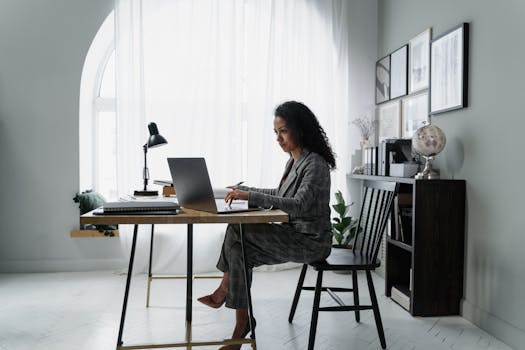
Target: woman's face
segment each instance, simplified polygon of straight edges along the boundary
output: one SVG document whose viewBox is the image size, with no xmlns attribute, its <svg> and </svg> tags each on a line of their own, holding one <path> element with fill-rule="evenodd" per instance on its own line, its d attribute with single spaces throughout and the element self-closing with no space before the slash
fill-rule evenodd
<svg viewBox="0 0 525 350">
<path fill-rule="evenodd" d="M 288 128 L 284 119 L 278 116 L 274 120 L 274 131 L 276 135 L 276 139 L 279 144 L 283 150 L 283 151 L 289 153 L 299 148 L 298 147 L 292 138 L 290 130 Z"/>
</svg>

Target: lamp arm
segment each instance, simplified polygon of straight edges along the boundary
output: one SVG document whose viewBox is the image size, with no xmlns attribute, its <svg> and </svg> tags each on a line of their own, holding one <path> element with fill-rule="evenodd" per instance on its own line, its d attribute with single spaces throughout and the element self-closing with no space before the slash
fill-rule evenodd
<svg viewBox="0 0 525 350">
<path fill-rule="evenodd" d="M 149 171 L 147 165 L 147 154 L 148 148 L 147 143 L 143 145 L 144 155 L 144 167 L 143 171 L 144 189 L 142 190 L 147 191 L 147 186 L 149 178 Z"/>
</svg>

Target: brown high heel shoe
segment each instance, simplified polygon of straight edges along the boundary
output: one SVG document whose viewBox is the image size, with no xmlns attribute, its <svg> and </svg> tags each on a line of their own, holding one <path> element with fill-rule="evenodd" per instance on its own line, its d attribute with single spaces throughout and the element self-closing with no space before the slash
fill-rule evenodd
<svg viewBox="0 0 525 350">
<path fill-rule="evenodd" d="M 221 301 L 217 302 L 213 299 L 213 294 L 211 294 L 198 298 L 197 300 L 202 303 L 208 306 L 216 309 L 221 307 L 225 302 L 226 297 L 224 297 Z"/>
<path fill-rule="evenodd" d="M 212 294 L 201 297 L 196 300 L 208 306 L 216 309 L 221 307 L 225 302 L 228 291 L 229 275 L 228 273 L 224 273 L 223 277 L 219 286 Z"/>
<path fill-rule="evenodd" d="M 242 339 L 246 338 L 246 337 L 250 331 L 250 326 L 248 321 L 243 332 L 237 336 L 233 336 L 232 339 Z M 218 349 L 221 350 L 237 350 L 241 349 L 242 344 L 233 344 L 229 345 L 226 345 Z M 252 322 L 253 327 L 255 330 L 256 325 L 256 321 L 253 317 Z"/>
</svg>

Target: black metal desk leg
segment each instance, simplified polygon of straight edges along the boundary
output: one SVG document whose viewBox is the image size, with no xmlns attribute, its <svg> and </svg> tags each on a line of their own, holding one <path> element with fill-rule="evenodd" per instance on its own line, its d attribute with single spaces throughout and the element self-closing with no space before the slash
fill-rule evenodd
<svg viewBox="0 0 525 350">
<path fill-rule="evenodd" d="M 131 250 L 129 264 L 128 268 L 126 285 L 125 290 L 123 305 L 120 323 L 118 338 L 117 344 L 117 348 L 123 345 L 122 338 L 123 332 L 127 305 L 130 285 L 132 273 L 134 259 L 136 244 L 138 228 L 137 224 L 134 225 L 134 230 Z"/>
<path fill-rule="evenodd" d="M 186 277 L 187 281 L 186 302 L 186 322 L 191 325 L 192 317 L 192 288 L 193 278 L 192 280 L 193 272 L 193 224 L 188 224 L 187 231 L 187 273 Z"/>
<path fill-rule="evenodd" d="M 249 321 L 251 333 L 251 339 L 255 339 L 255 333 L 253 321 L 253 311 L 252 304 L 251 293 L 248 281 L 248 263 L 244 240 L 243 235 L 243 226 L 244 225 L 240 224 L 240 237 L 242 254 L 243 258 L 244 268 L 244 279 L 245 287 L 248 303 Z M 253 343 L 252 346 L 253 348 Z"/>
</svg>

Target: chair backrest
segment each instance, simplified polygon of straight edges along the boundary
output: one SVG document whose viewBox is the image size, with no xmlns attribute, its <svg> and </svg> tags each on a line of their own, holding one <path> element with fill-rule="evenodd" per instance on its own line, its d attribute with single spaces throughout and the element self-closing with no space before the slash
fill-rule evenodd
<svg viewBox="0 0 525 350">
<path fill-rule="evenodd" d="M 399 188 L 398 184 L 394 182 L 378 181 L 371 181 L 365 180 L 363 183 L 363 194 L 361 210 L 358 222 L 358 228 L 354 241 L 353 247 L 354 253 L 359 253 L 366 256 L 370 261 L 376 261 L 385 228 L 391 211 L 395 196 Z"/>
</svg>

